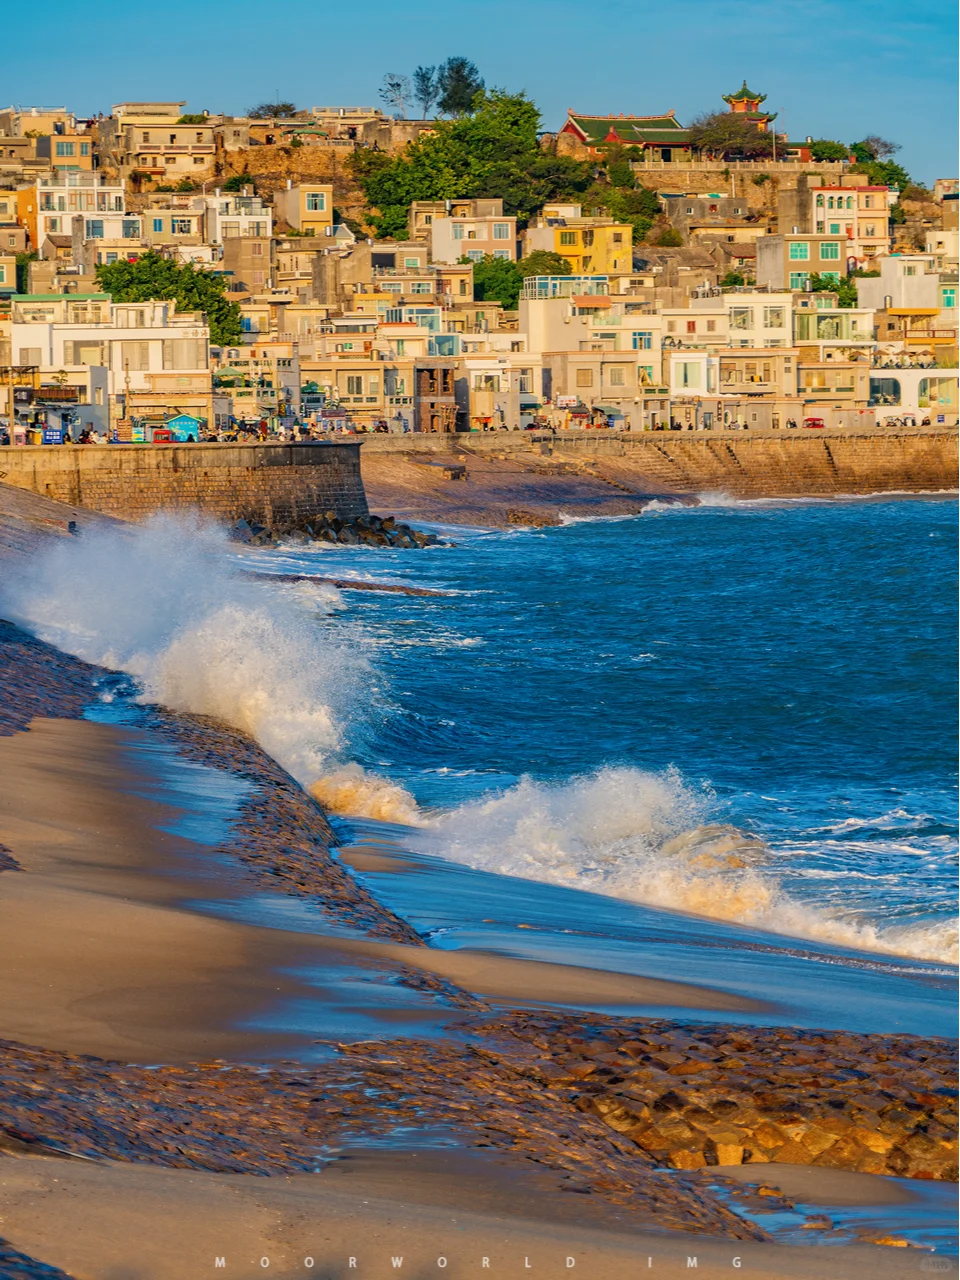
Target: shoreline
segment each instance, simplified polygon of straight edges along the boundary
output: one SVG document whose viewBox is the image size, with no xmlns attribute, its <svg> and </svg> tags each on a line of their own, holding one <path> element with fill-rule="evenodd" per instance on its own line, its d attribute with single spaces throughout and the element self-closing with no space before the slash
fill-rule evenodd
<svg viewBox="0 0 960 1280">
<path fill-rule="evenodd" d="M 398 1214 L 410 1222 L 404 1245 L 411 1260 L 451 1237 L 450 1206 L 419 1204 L 404 1184 L 410 1172 L 369 1169 L 342 1194 L 317 1173 L 317 1152 L 350 1152 L 355 1141 L 395 1132 L 430 1145 L 438 1133 L 463 1153 L 490 1153 L 506 1162 L 492 1181 L 530 1211 L 521 1228 L 504 1225 L 503 1204 L 473 1218 L 475 1179 L 466 1178 L 453 1213 L 474 1241 L 525 1242 L 529 1256 L 544 1259 L 562 1237 L 613 1278 L 630 1274 L 641 1238 L 677 1263 L 701 1249 L 704 1274 L 729 1272 L 731 1241 L 758 1276 L 822 1276 L 828 1247 L 831 1276 L 900 1275 L 896 1248 L 775 1245 L 691 1174 L 750 1158 L 775 1182 L 776 1164 L 942 1178 L 957 1175 L 950 1167 L 952 1052 L 949 1042 L 908 1036 L 805 1031 L 535 1008 L 538 982 L 571 981 L 570 967 L 435 950 L 329 855 L 332 832 L 317 804 L 249 738 L 214 721 L 147 708 L 137 728 L 183 760 L 217 769 L 242 784 L 224 834 L 192 847 L 159 811 L 170 803 L 115 759 L 129 730 L 81 719 L 106 674 L 4 624 L 0 629 L 2 710 L 0 754 L 17 811 L 1 835 L 18 867 L 0 873 L 0 903 L 30 905 L 21 937 L 35 949 L 26 962 L 37 983 L 27 1000 L 47 1021 L 25 1031 L 0 999 L 0 1074 L 7 1099 L 0 1114 L 0 1204 L 12 1246 L 69 1270 L 106 1266 L 100 1230 L 67 1236 L 57 1216 L 28 1208 L 31 1194 L 47 1205 L 56 1178 L 82 1214 L 118 1224 L 116 1249 L 136 1250 L 145 1230 L 157 1246 L 157 1279 L 181 1275 L 162 1246 L 165 1222 L 197 1198 L 196 1240 L 206 1218 L 236 1241 L 242 1220 L 256 1219 L 251 1241 L 275 1249 L 278 1233 L 261 1224 L 280 1215 L 295 1240 L 298 1221 L 327 1214 L 329 1256 L 359 1234 L 393 1249 Z M 191 1036 L 216 1024 L 226 1029 L 265 996 L 276 1002 L 276 968 L 298 967 L 316 950 L 386 973 L 446 1029 L 420 1037 L 409 1012 L 366 1044 L 328 1038 L 311 1061 L 296 1052 L 304 1037 L 270 1043 L 289 1060 L 265 1064 L 250 1051 L 249 1033 L 200 1046 Z M 194 873 L 206 858 L 226 859 L 247 888 L 320 912 L 342 936 L 310 937 L 285 928 L 264 944 L 264 930 L 185 909 L 175 867 L 192 872 L 197 901 L 208 891 Z M 172 991 L 178 964 L 191 979 L 189 997 L 152 998 L 135 981 L 158 913 L 167 945 L 153 949 Z M 84 943 L 71 921 L 115 946 L 101 966 L 106 1003 L 76 989 Z M 68 1014 L 121 1028 L 113 1044 L 53 1043 Z M 144 1013 L 169 1025 L 148 1066 L 136 1066 L 130 1034 Z M 556 1215 L 583 1197 L 604 1225 L 558 1229 Z M 197 1180 L 253 1176 L 259 1200 L 239 1190 L 200 1195 Z M 50 1159 L 43 1143 L 91 1157 L 97 1164 Z M 674 996 L 703 1000 L 703 989 L 666 984 Z M 505 1253 L 502 1275 L 523 1274 L 519 1258 Z M 207 969 L 198 994 L 195 965 L 207 946 Z M 796 1062 L 805 1062 L 803 1098 L 796 1091 Z M 279 998 L 300 998 L 295 975 Z M 531 1177 L 555 1179 L 542 1198 Z M 358 1193 L 375 1205 L 359 1218 Z M 630 1228 L 627 1245 L 609 1214 Z M 229 968 L 250 976 L 237 988 Z"/>
</svg>

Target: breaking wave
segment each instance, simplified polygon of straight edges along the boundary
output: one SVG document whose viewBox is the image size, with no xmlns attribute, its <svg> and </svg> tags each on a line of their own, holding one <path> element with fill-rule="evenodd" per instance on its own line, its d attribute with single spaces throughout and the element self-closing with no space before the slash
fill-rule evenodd
<svg viewBox="0 0 960 1280">
<path fill-rule="evenodd" d="M 507 790 L 432 816 L 429 844 L 442 856 L 478 869 L 552 883 L 831 944 L 934 961 L 957 962 L 957 930 L 951 922 L 884 925 L 800 901 L 782 889 L 764 842 L 729 825 L 708 822 L 714 800 L 708 792 L 692 790 L 673 769 L 657 775 L 628 767 L 608 768 L 558 785 L 525 778 Z"/>
</svg>

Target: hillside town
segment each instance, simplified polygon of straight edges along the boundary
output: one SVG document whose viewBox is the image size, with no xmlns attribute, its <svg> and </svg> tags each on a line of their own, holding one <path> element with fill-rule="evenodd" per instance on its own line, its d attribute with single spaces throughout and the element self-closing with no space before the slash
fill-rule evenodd
<svg viewBox="0 0 960 1280">
<path fill-rule="evenodd" d="M 723 95 L 710 118 L 685 127 L 675 114 L 597 116 L 571 111 L 552 133 L 541 131 L 535 107 L 520 95 L 481 91 L 446 115 L 408 118 L 403 77 L 388 77 L 381 107 L 261 105 L 244 116 L 186 112 L 186 102 L 123 102 L 104 115 L 82 120 L 65 107 L 13 106 L 0 111 L 0 441 L 12 444 L 316 438 L 328 433 L 566 430 L 747 430 L 957 423 L 958 182 L 952 177 L 921 187 L 891 158 L 898 146 L 875 137 L 856 144 L 785 136 L 760 93 L 744 85 Z M 446 152 L 476 159 L 469 179 L 450 170 Z"/>
</svg>

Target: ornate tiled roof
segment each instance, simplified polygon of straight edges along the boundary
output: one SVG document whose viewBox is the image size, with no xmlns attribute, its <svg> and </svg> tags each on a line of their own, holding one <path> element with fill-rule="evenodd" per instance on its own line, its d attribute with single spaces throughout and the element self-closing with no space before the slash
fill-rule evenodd
<svg viewBox="0 0 960 1280">
<path fill-rule="evenodd" d="M 584 115 L 571 110 L 562 131 L 576 133 L 587 145 L 592 146 L 619 141 L 625 145 L 651 143 L 659 145 L 687 145 L 689 140 L 688 131 L 677 121 L 673 112 L 652 116 L 600 116 Z"/>
<path fill-rule="evenodd" d="M 754 101 L 758 103 L 765 101 L 767 95 L 763 94 L 758 94 L 748 88 L 746 80 L 744 80 L 741 88 L 734 93 L 727 95 L 723 95 L 723 100 L 729 103 L 740 101 Z"/>
</svg>

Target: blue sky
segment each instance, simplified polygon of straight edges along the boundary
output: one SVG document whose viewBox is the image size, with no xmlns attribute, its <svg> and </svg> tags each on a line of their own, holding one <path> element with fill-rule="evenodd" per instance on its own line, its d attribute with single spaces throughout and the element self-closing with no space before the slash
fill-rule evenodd
<svg viewBox="0 0 960 1280">
<path fill-rule="evenodd" d="M 851 141 L 873 132 L 902 144 L 898 157 L 920 182 L 956 174 L 956 5 L 950 0 L 765 0 L 684 0 L 607 0 L 596 6 L 581 0 L 485 0 L 463 6 L 437 0 L 366 0 L 358 5 L 311 0 L 168 3 L 160 7 L 121 0 L 101 0 L 93 11 L 68 0 L 51 0 L 39 10 L 17 4 L 6 14 L 3 104 L 61 103 L 85 116 L 127 99 L 187 99 L 190 110 L 239 112 L 277 94 L 300 105 L 380 105 L 377 92 L 384 74 L 462 53 L 476 61 L 488 84 L 526 90 L 542 109 L 545 128 L 559 128 L 569 107 L 588 113 L 654 114 L 673 108 L 681 121 L 723 105 L 719 98 L 747 79 L 792 138 L 813 135 Z"/>
</svg>

